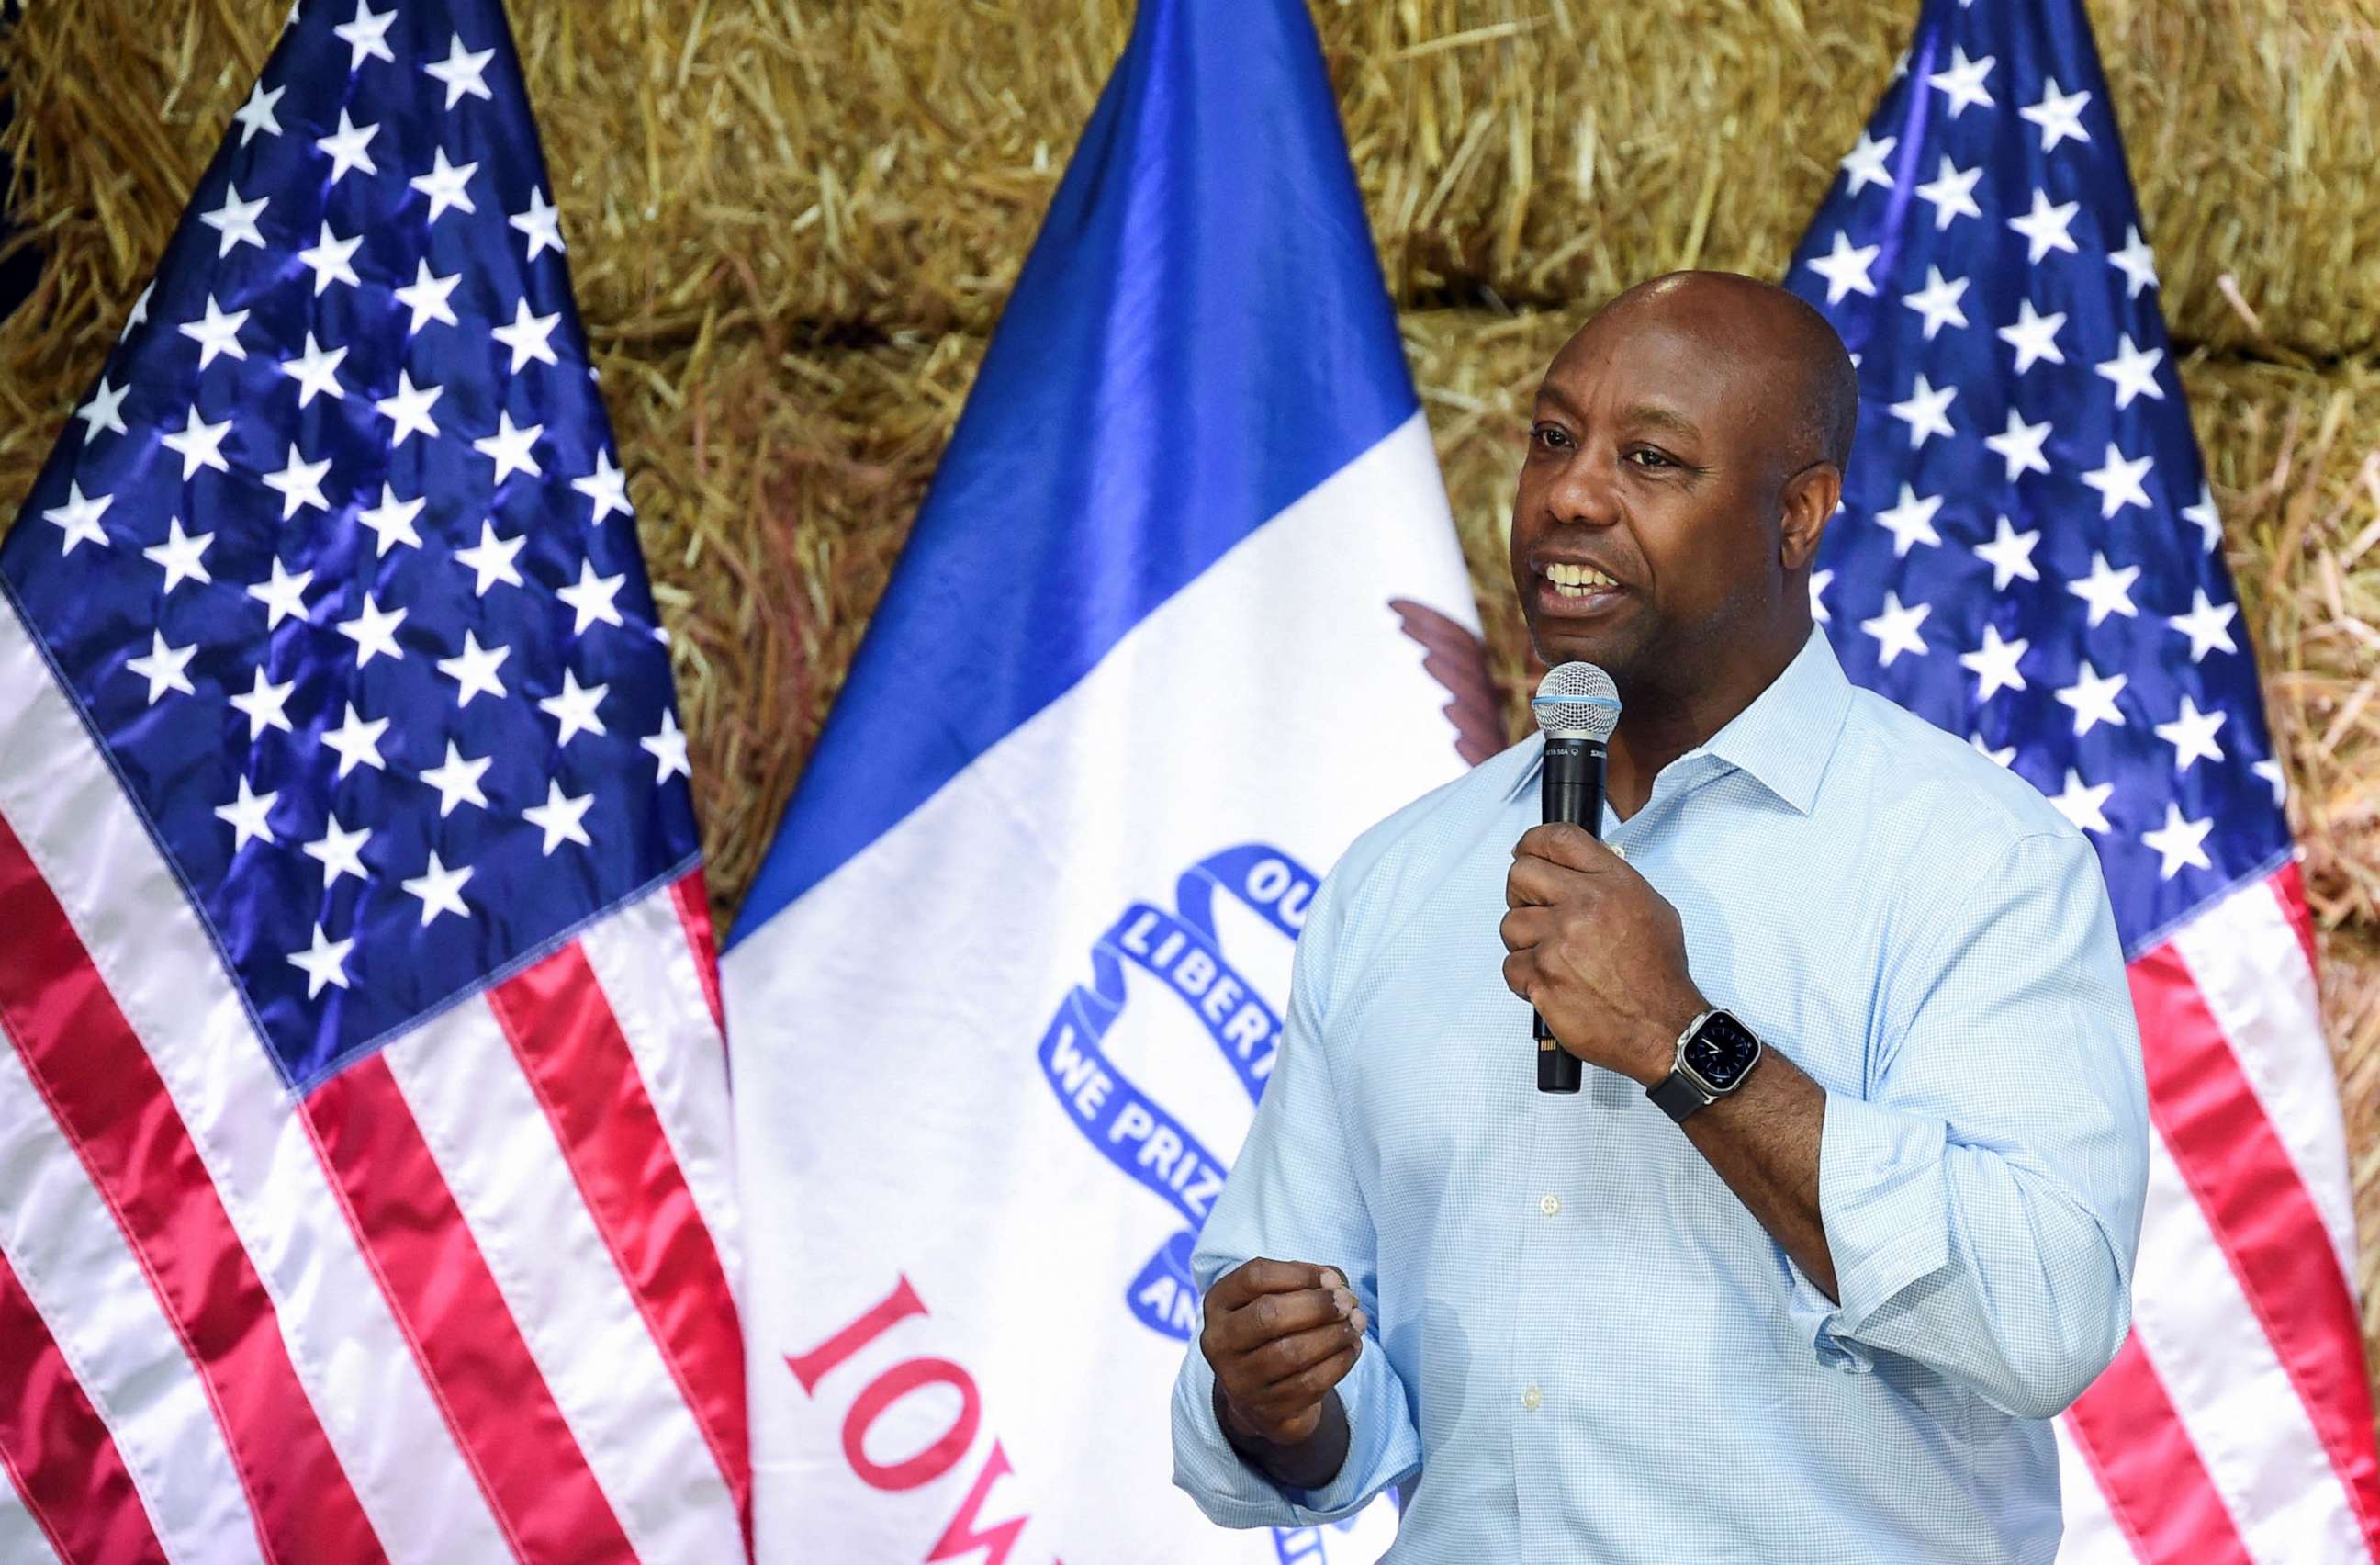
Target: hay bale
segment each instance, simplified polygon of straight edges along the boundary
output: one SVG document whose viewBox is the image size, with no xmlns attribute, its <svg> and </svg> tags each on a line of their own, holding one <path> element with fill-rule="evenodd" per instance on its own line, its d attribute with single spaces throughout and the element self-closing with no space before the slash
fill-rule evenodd
<svg viewBox="0 0 2380 1565">
<path fill-rule="evenodd" d="M 857 642 L 1035 227 L 1129 23 L 1127 0 L 880 0 L 807 9 L 686 0 L 560 0 L 514 8 L 583 306 L 676 657 L 719 913 L 735 908 Z M 2380 110 L 2363 86 L 2380 42 L 2380 2 L 2094 0 L 2091 6 L 2134 166 L 2189 389 L 2265 679 L 2325 948 L 2325 1009 L 2342 1069 L 2373 1321 L 2380 1320 L 2380 408 L 2371 299 L 2380 292 Z M 1688 0 L 1627 8 L 1565 0 L 1339 0 L 1318 12 L 1359 170 L 1516 721 L 1528 677 L 1501 553 L 1523 410 L 1545 358 L 1587 305 L 1642 275 L 1693 263 L 1775 274 L 1887 78 L 1911 19 L 1907 0 Z M 0 329 L 0 527 L 6 526 L 115 334 L 279 27 L 279 6 L 200 0 L 162 28 L 148 0 L 35 6 L 6 45 L 14 219 L 50 258 L 36 295 Z"/>
<path fill-rule="evenodd" d="M 1125 0 L 880 0 L 827 7 L 759 7 L 695 0 L 577 0 L 514 8 L 571 231 L 614 242 L 584 250 L 578 283 L 587 315 L 663 336 L 693 333 L 709 295 L 729 296 L 723 325 L 763 312 L 787 329 L 835 336 L 985 328 L 994 316 L 1130 19 Z M 1908 0 L 1688 0 L 1650 7 L 1558 0 L 1401 0 L 1395 5 L 1324 4 L 1317 14 L 1393 289 L 1410 306 L 1476 298 L 1557 307 L 1694 262 L 1767 275 L 1780 266 L 1889 71 L 1912 22 Z M 2160 260 L 2170 326 L 2184 344 L 2269 346 L 2223 291 L 2226 276 L 2277 346 L 2317 360 L 2375 347 L 2369 299 L 2380 291 L 2380 106 L 2364 86 L 2380 56 L 2380 0 L 2209 0 L 2185 8 L 2146 0 L 2095 0 L 2091 8 Z M 166 33 L 139 0 L 35 7 L 18 43 L 28 145 L 74 124 L 73 155 L 95 157 L 125 197 L 185 187 L 270 41 L 277 13 L 220 0 L 189 7 Z M 140 265 L 137 227 L 55 206 L 45 215 L 108 230 L 93 257 L 119 287 Z M 163 106 L 158 119 L 109 112 L 126 103 Z"/>
</svg>

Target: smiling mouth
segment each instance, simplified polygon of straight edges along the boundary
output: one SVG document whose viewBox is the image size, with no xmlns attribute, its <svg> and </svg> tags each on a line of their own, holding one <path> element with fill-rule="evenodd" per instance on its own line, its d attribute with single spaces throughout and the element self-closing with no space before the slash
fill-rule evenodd
<svg viewBox="0 0 2380 1565">
<path fill-rule="evenodd" d="M 1545 589 L 1543 595 L 1555 603 L 1585 606 L 1614 598 L 1623 590 L 1614 577 L 1594 567 L 1564 563 L 1553 563 L 1542 567 L 1538 574 Z"/>
<path fill-rule="evenodd" d="M 1562 597 L 1584 600 L 1598 590 L 1617 589 L 1619 582 L 1606 573 L 1592 567 L 1554 563 L 1547 567 L 1542 573 Z"/>
</svg>

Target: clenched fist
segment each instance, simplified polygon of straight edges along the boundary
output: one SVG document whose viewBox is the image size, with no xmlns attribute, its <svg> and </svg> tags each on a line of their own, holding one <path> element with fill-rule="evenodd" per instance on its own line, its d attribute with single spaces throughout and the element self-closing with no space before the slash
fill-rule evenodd
<svg viewBox="0 0 2380 1565">
<path fill-rule="evenodd" d="M 1339 1270 L 1309 1264 L 1260 1258 L 1248 1261 L 1220 1279 L 1208 1293 L 1201 1349 L 1213 1370 L 1227 1435 L 1277 1448 L 1296 1446 L 1311 1438 L 1321 1426 L 1330 1393 L 1358 1360 L 1366 1317 Z"/>
<path fill-rule="evenodd" d="M 1616 1071 L 1649 1087 L 1668 1075 L 1679 1033 L 1706 1006 L 1689 974 L 1683 928 L 1676 908 L 1612 849 L 1578 825 L 1548 824 L 1525 831 L 1515 845 L 1500 935 L 1509 952 L 1503 974 L 1512 992 L 1533 1004 L 1562 1047 L 1589 1064 Z"/>
</svg>

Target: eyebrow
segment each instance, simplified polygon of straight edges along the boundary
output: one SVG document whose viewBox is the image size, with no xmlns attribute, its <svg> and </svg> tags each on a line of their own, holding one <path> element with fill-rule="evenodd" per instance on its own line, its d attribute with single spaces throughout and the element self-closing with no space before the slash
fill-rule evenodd
<svg viewBox="0 0 2380 1565">
<path fill-rule="evenodd" d="M 1685 438 L 1699 438 L 1702 434 L 1700 427 L 1682 412 L 1663 403 L 1645 401 L 1632 405 L 1623 415 L 1622 423 L 1662 429 Z M 1583 419 L 1578 408 L 1560 387 L 1541 385 L 1536 396 L 1536 401 L 1551 404 L 1575 420 Z"/>
<path fill-rule="evenodd" d="M 1698 437 L 1701 433 L 1699 427 L 1683 414 L 1666 405 L 1646 402 L 1634 405 L 1628 410 L 1623 422 L 1633 425 L 1650 425 L 1688 438 Z"/>
</svg>

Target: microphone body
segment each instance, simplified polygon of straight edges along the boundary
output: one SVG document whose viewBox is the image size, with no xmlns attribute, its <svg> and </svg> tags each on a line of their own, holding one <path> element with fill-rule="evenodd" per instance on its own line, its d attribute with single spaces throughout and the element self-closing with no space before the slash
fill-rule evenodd
<svg viewBox="0 0 2380 1565">
<path fill-rule="evenodd" d="M 1573 660 L 1548 670 L 1530 704 L 1545 739 L 1541 769 L 1541 813 L 1544 823 L 1578 825 L 1598 838 L 1604 800 L 1606 747 L 1620 720 L 1621 705 L 1614 680 L 1606 670 L 1591 663 Z M 1536 1045 L 1537 1090 L 1545 1093 L 1574 1094 L 1582 1090 L 1583 1061 L 1562 1048 L 1533 1007 L 1532 1032 Z"/>
<path fill-rule="evenodd" d="M 1543 822 L 1579 825 L 1599 838 L 1605 787 L 1606 745 L 1583 737 L 1548 733 L 1541 772 L 1541 812 Z M 1536 1084 L 1540 1093 L 1574 1094 L 1582 1089 L 1583 1062 L 1558 1044 L 1541 1016 L 1532 1009 L 1532 1029 L 1537 1050 Z"/>
</svg>

